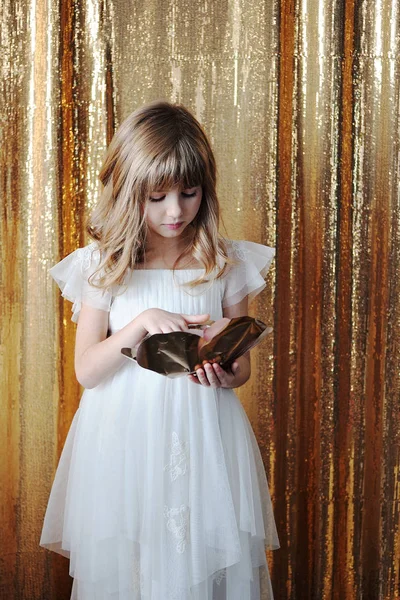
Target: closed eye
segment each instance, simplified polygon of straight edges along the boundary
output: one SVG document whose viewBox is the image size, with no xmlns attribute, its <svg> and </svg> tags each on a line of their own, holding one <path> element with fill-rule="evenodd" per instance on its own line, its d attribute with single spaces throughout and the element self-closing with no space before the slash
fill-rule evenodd
<svg viewBox="0 0 400 600">
<path fill-rule="evenodd" d="M 182 192 L 181 193 L 183 197 L 188 198 L 196 196 L 196 191 L 190 193 Z M 150 200 L 153 202 L 157 202 L 161 201 L 165 199 L 165 195 L 161 196 L 163 197 L 157 198 L 150 197 Z"/>
</svg>

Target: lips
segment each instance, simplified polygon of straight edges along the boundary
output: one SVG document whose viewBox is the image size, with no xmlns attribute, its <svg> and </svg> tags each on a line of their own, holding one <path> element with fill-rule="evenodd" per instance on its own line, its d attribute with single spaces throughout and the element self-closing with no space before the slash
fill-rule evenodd
<svg viewBox="0 0 400 600">
<path fill-rule="evenodd" d="M 165 224 L 166 227 L 173 230 L 178 229 L 182 226 L 183 222 L 177 222 L 179 223 L 171 224 Z"/>
</svg>

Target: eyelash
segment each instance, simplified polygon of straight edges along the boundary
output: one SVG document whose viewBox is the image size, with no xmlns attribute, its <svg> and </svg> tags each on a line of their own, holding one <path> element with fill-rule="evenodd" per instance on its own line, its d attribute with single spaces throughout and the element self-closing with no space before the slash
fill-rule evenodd
<svg viewBox="0 0 400 600">
<path fill-rule="evenodd" d="M 196 194 L 196 192 L 193 192 L 189 194 L 182 192 L 182 195 L 187 198 L 190 198 L 195 196 Z M 150 196 L 150 200 L 153 202 L 157 202 L 161 201 L 166 197 L 164 196 L 160 198 L 151 198 Z"/>
</svg>

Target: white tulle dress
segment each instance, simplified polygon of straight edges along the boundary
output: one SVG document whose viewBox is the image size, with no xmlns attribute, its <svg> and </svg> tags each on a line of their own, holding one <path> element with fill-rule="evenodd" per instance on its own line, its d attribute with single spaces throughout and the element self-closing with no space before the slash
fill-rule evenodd
<svg viewBox="0 0 400 600">
<path fill-rule="evenodd" d="M 273 598 L 265 550 L 280 548 L 263 461 L 250 422 L 234 390 L 205 387 L 192 383 L 185 377 L 171 379 L 142 368 L 128 358 L 121 368 L 95 388 L 85 390 L 70 428 L 54 480 L 45 517 L 40 545 L 70 558 L 70 574 L 74 579 L 71 598 L 75 600 L 260 600 L 260 575 L 267 586 L 265 600 Z M 87 282 L 99 258 L 95 243 L 77 250 L 49 270 L 66 298 L 73 302 L 73 321 L 77 320 L 82 301 L 109 312 L 110 333 L 118 331 L 142 311 L 151 307 L 187 314 L 209 313 L 213 320 L 223 317 L 222 308 L 236 303 L 246 295 L 251 299 L 265 287 L 264 278 L 276 253 L 273 248 L 246 241 L 231 242 L 229 252 L 240 261 L 221 279 L 188 292 L 178 284 L 200 275 L 198 268 L 175 272 L 163 269 L 137 270 L 129 274 L 122 294 L 104 293 Z"/>
</svg>

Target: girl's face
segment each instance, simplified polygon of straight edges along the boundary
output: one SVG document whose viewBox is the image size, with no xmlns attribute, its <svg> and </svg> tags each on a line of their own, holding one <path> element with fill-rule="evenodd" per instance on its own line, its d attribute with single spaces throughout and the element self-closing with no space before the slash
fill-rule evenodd
<svg viewBox="0 0 400 600">
<path fill-rule="evenodd" d="M 195 218 L 199 209 L 202 198 L 202 186 L 192 187 L 194 188 L 183 189 L 178 186 L 171 189 L 165 190 L 154 190 L 150 195 L 146 202 L 145 207 L 146 220 L 148 228 L 153 232 L 167 238 L 176 238 L 181 236 L 184 231 Z"/>
</svg>

